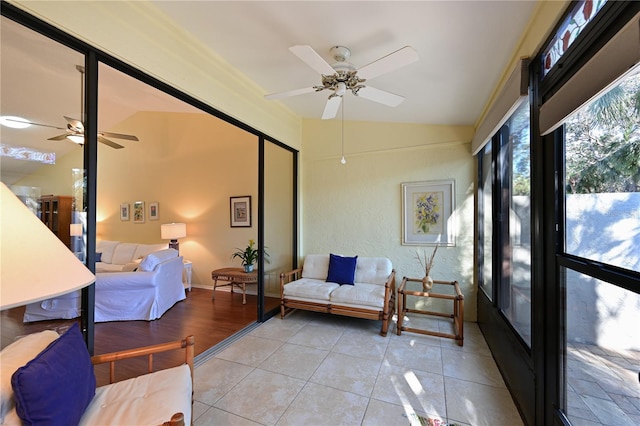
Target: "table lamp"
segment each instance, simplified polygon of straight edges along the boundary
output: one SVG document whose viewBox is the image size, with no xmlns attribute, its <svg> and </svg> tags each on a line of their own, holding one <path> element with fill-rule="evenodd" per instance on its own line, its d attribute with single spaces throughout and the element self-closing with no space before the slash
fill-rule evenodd
<svg viewBox="0 0 640 426">
<path fill-rule="evenodd" d="M 169 247 L 179 251 L 179 244 L 177 240 L 179 238 L 184 238 L 186 235 L 186 223 L 172 223 L 168 224 L 161 224 L 161 239 L 170 239 Z"/>
<path fill-rule="evenodd" d="M 78 260 L 65 244 L 54 235 L 49 228 L 14 195 L 4 183 L 0 183 L 0 311 L 55 297 L 86 287 L 95 281 L 95 277 L 83 263 Z"/>
</svg>

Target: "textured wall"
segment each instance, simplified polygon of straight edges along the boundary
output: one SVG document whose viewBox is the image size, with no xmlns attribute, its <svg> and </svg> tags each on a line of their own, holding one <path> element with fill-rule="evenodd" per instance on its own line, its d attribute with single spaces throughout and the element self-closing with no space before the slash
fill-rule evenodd
<svg viewBox="0 0 640 426">
<path fill-rule="evenodd" d="M 455 179 L 456 247 L 439 247 L 432 272 L 434 279 L 459 280 L 465 297 L 465 320 L 476 321 L 476 286 L 473 280 L 473 211 L 475 163 L 470 153 L 471 128 L 463 127 L 381 123 L 347 122 L 345 126 L 345 166 L 340 163 L 340 123 L 336 121 L 305 120 L 303 124 L 302 195 L 302 235 L 301 256 L 314 253 L 337 253 L 345 255 L 385 256 L 391 259 L 396 270 L 399 285 L 403 276 L 421 278 L 423 274 L 415 252 L 426 248 L 401 245 L 402 211 L 401 183 L 405 182 Z M 428 254 L 434 248 L 426 247 Z"/>
</svg>

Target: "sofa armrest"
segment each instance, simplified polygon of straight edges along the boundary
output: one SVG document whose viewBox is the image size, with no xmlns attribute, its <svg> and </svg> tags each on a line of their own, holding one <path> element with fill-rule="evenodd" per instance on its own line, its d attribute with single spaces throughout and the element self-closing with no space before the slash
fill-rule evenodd
<svg viewBox="0 0 640 426">
<path fill-rule="evenodd" d="M 384 310 L 387 311 L 391 307 L 390 305 L 395 303 L 396 284 L 395 283 L 395 270 L 394 268 L 385 283 L 385 291 Z"/>
<path fill-rule="evenodd" d="M 110 363 L 110 377 L 109 382 L 112 383 L 115 381 L 115 362 L 120 360 L 146 356 L 148 360 L 148 373 L 153 373 L 153 355 L 159 353 L 174 350 L 184 349 L 184 363 L 188 365 L 191 371 L 192 380 L 193 380 L 194 358 L 194 351 L 195 339 L 193 334 L 181 340 L 153 345 L 126 350 L 97 355 L 91 358 L 92 364 L 95 365 L 106 363 Z"/>
<path fill-rule="evenodd" d="M 303 267 L 301 267 L 287 272 L 280 273 L 280 294 L 282 300 L 284 289 L 284 285 L 293 281 L 300 279 Z"/>
</svg>

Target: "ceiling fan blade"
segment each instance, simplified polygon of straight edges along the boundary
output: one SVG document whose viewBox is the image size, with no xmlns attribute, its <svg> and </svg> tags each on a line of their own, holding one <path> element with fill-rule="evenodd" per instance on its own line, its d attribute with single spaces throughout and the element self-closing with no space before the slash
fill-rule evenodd
<svg viewBox="0 0 640 426">
<path fill-rule="evenodd" d="M 357 95 L 366 99 L 370 100 L 389 106 L 394 107 L 399 105 L 406 99 L 402 96 L 368 86 L 365 86 L 358 91 Z"/>
<path fill-rule="evenodd" d="M 98 135 L 98 141 L 115 149 L 120 149 L 125 147 L 112 141 L 103 137 L 103 136 Z"/>
<path fill-rule="evenodd" d="M 323 111 L 322 119 L 331 119 L 335 117 L 337 113 L 341 103 L 342 97 L 335 95 L 329 98 L 325 106 L 324 113 Z"/>
<path fill-rule="evenodd" d="M 66 139 L 68 135 L 68 133 L 66 133 L 64 134 L 50 138 L 47 139 L 50 140 L 57 141 Z"/>
<path fill-rule="evenodd" d="M 110 132 L 99 132 L 98 137 L 104 136 L 109 137 L 123 139 L 133 141 L 139 141 L 138 137 L 134 136 L 135 135 L 122 134 Z"/>
<path fill-rule="evenodd" d="M 10 118 L 5 118 L 5 120 L 10 121 L 32 125 L 45 127 L 52 128 L 60 130 L 66 130 L 66 128 L 50 125 L 32 122 L 30 121 L 14 120 Z"/>
<path fill-rule="evenodd" d="M 323 75 L 333 75 L 336 71 L 311 47 L 307 45 L 297 45 L 289 48 L 289 50 L 304 62 L 319 73 Z"/>
<path fill-rule="evenodd" d="M 314 92 L 317 90 L 313 87 L 309 87 L 307 88 L 297 89 L 284 92 L 275 93 L 264 95 L 265 99 L 272 100 L 280 99 L 288 97 L 296 96 L 308 93 Z"/>
<path fill-rule="evenodd" d="M 416 61 L 419 59 L 417 52 L 411 46 L 406 46 L 358 69 L 357 77 L 369 80 L 398 69 Z"/>
</svg>

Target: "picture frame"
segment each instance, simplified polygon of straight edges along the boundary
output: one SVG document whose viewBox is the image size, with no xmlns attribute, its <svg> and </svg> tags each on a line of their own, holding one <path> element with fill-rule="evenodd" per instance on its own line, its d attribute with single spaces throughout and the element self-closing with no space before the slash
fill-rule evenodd
<svg viewBox="0 0 640 426">
<path fill-rule="evenodd" d="M 133 222 L 136 223 L 144 223 L 145 221 L 145 205 L 144 201 L 137 201 L 133 203 Z"/>
<path fill-rule="evenodd" d="M 234 197 L 230 197 L 230 227 L 251 227 L 251 196 L 238 196 Z"/>
<path fill-rule="evenodd" d="M 402 245 L 455 246 L 456 227 L 454 214 L 455 208 L 455 183 L 453 179 L 444 180 L 402 183 Z"/>
<path fill-rule="evenodd" d="M 128 203 L 122 203 L 120 206 L 120 220 L 123 221 L 129 221 L 130 219 L 130 204 Z"/>
<path fill-rule="evenodd" d="M 159 203 L 157 202 L 153 202 L 149 203 L 149 220 L 159 220 Z"/>
</svg>

